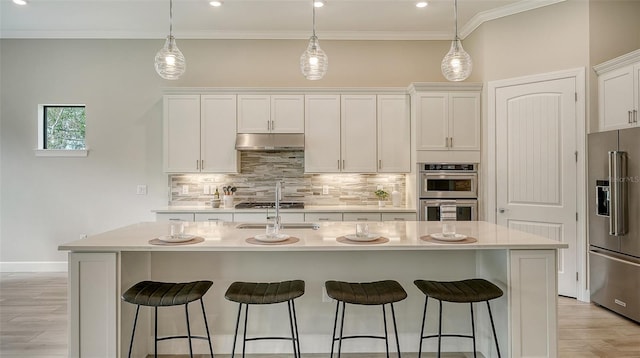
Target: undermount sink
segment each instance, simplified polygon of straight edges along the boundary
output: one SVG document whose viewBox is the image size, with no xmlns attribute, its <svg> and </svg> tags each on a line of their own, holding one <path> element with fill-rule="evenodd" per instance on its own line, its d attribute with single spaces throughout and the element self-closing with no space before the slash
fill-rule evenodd
<svg viewBox="0 0 640 358">
<path fill-rule="evenodd" d="M 319 230 L 320 225 L 316 223 L 281 223 L 281 229 L 306 229 Z M 265 229 L 268 223 L 243 223 L 236 226 L 237 229 Z"/>
</svg>

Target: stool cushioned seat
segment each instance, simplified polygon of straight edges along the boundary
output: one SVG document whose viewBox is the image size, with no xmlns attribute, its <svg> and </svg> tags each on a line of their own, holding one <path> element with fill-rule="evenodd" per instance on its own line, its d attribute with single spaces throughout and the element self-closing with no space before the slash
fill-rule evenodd
<svg viewBox="0 0 640 358">
<path fill-rule="evenodd" d="M 122 299 L 127 302 L 138 305 L 157 307 L 160 306 L 168 306 L 183 305 L 202 298 L 203 296 L 213 284 L 211 281 L 197 281 L 185 283 L 171 283 L 148 281 L 143 281 L 136 284 L 130 288 L 122 295 Z"/>
<path fill-rule="evenodd" d="M 503 292 L 499 287 L 488 281 L 481 279 L 470 279 L 458 281 L 450 282 L 445 282 L 421 280 L 414 281 L 414 284 L 426 295 L 435 299 L 450 302 L 466 303 L 488 301 L 502 296 Z"/>
<path fill-rule="evenodd" d="M 337 281 L 327 281 L 325 284 L 328 296 L 336 300 L 352 304 L 367 305 L 379 305 L 401 301 L 407 297 L 407 293 L 398 282 L 389 280 L 372 282 L 362 283 L 353 283 Z"/>
<path fill-rule="evenodd" d="M 233 282 L 225 293 L 225 298 L 231 301 L 246 304 L 267 304 L 280 303 L 290 301 L 303 295 L 305 291 L 305 283 L 301 280 L 293 280 L 289 281 L 268 283 L 242 282 Z"/>
</svg>

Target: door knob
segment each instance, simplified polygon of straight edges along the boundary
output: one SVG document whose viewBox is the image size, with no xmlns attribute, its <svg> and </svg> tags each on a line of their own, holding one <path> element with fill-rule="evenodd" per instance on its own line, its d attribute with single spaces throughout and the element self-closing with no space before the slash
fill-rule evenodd
<svg viewBox="0 0 640 358">
<path fill-rule="evenodd" d="M 506 212 L 506 209 L 502 208 L 499 208 L 498 210 L 499 214 L 500 212 L 501 214 Z"/>
</svg>

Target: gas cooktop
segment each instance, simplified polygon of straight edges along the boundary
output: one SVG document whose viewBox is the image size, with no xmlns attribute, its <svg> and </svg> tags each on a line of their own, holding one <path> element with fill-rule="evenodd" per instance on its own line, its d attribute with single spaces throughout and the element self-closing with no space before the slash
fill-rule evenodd
<svg viewBox="0 0 640 358">
<path fill-rule="evenodd" d="M 242 202 L 235 205 L 235 209 L 275 209 L 275 202 Z M 279 209 L 304 209 L 304 202 L 280 202 Z"/>
</svg>

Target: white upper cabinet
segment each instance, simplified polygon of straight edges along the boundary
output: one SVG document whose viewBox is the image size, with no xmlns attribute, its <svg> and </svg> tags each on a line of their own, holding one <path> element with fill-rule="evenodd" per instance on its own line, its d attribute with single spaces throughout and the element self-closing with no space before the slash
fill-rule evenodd
<svg viewBox="0 0 640 358">
<path fill-rule="evenodd" d="M 340 106 L 340 95 L 307 95 L 305 98 L 305 172 L 312 173 L 331 173 L 340 172 L 341 165 Z"/>
<path fill-rule="evenodd" d="M 205 172 L 210 173 L 237 172 L 237 153 L 235 149 L 236 124 L 236 95 L 165 95 L 163 101 L 163 138 L 164 171 L 171 173 L 190 173 Z"/>
<path fill-rule="evenodd" d="M 462 151 L 480 151 L 480 92 L 430 92 L 416 94 L 416 106 L 417 134 L 416 138 L 417 150 Z"/>
<path fill-rule="evenodd" d="M 170 172 L 192 173 L 200 171 L 200 95 L 165 95 L 163 99 L 163 144 L 164 172 Z"/>
<path fill-rule="evenodd" d="M 238 110 L 237 125 L 238 133 L 304 133 L 304 95 L 238 95 Z"/>
<path fill-rule="evenodd" d="M 342 159 L 341 168 L 341 172 L 360 173 L 369 173 L 377 171 L 377 142 L 376 95 L 341 95 L 341 139 L 342 137 L 341 150 Z"/>
<path fill-rule="evenodd" d="M 411 170 L 410 137 L 410 118 L 408 108 L 408 95 L 400 94 L 402 95 L 377 95 L 377 125 L 378 137 L 377 144 L 378 166 L 378 172 L 391 173 L 408 172 Z"/>
<path fill-rule="evenodd" d="M 236 95 L 202 95 L 201 98 L 201 162 L 200 171 L 208 173 L 238 173 L 238 153 L 235 149 L 236 131 Z"/>
<path fill-rule="evenodd" d="M 620 129 L 639 126 L 638 114 L 640 98 L 640 49 L 633 52 L 619 57 L 596 66 L 595 69 L 598 74 L 598 86 L 599 126 L 598 131 L 604 131 Z"/>
</svg>

